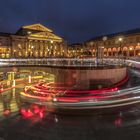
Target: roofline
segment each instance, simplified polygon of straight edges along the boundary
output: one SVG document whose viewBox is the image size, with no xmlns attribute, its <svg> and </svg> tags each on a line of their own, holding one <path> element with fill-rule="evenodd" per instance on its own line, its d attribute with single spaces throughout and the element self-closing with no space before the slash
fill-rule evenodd
<svg viewBox="0 0 140 140">
<path fill-rule="evenodd" d="M 102 37 L 114 38 L 112 37 L 121 36 L 126 36 L 132 34 L 140 34 L 140 28 L 135 28 L 137 29 L 132 29 L 125 31 L 115 33 L 100 35 L 101 36 L 97 36 L 88 40 L 84 41 L 84 43 L 96 40 L 100 40 L 104 38 Z"/>
</svg>

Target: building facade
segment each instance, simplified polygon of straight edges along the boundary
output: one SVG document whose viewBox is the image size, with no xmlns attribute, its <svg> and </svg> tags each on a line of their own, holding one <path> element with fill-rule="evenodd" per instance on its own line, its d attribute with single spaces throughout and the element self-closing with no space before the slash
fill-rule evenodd
<svg viewBox="0 0 140 140">
<path fill-rule="evenodd" d="M 103 57 L 117 57 L 122 56 L 127 58 L 132 57 L 140 57 L 140 29 L 135 29 L 137 30 L 132 30 L 125 32 L 114 34 L 102 36 L 97 37 L 80 44 L 74 44 L 70 46 L 69 47 L 68 52 L 68 57 L 78 57 L 76 56 L 83 57 L 96 57 L 98 54 L 98 57 L 102 58 Z"/>
<path fill-rule="evenodd" d="M 54 34 L 53 31 L 44 26 L 40 24 L 32 24 L 34 25 L 25 26 L 21 27 L 15 34 L 4 33 L 0 33 L 0 58 L 38 58 L 57 57 L 63 57 L 65 56 L 65 52 L 66 46 L 63 39 L 60 37 Z"/>
<path fill-rule="evenodd" d="M 115 34 L 100 36 L 89 40 L 82 43 L 79 43 L 67 46 L 62 38 L 54 34 L 53 31 L 44 26 L 40 24 L 32 24 L 34 25 L 25 26 L 21 27 L 15 34 L 5 33 L 0 33 L 0 58 L 39 58 L 64 57 L 73 58 L 96 57 L 98 56 L 99 58 L 108 57 L 117 57 L 121 56 L 126 58 L 133 57 L 139 57 L 140 55 L 140 29 L 132 30 L 125 32 Z"/>
</svg>

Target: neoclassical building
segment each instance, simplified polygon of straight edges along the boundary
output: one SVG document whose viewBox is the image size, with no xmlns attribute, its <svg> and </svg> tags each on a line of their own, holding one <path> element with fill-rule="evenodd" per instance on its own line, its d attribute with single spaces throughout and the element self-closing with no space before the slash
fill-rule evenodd
<svg viewBox="0 0 140 140">
<path fill-rule="evenodd" d="M 0 58 L 38 58 L 59 57 L 95 57 L 97 56 L 101 58 L 104 57 L 117 57 L 121 55 L 122 56 L 127 58 L 128 57 L 136 57 L 140 56 L 140 29 L 130 30 L 130 31 L 107 35 L 96 37 L 82 43 L 79 43 L 67 46 L 62 38 L 54 34 L 52 30 L 40 24 L 34 24 L 32 25 L 24 26 L 19 29 L 15 34 L 5 33 L 0 33 Z"/>
<path fill-rule="evenodd" d="M 68 53 L 68 57 L 83 57 L 87 56 L 94 57 L 98 55 L 100 57 L 117 57 L 120 55 L 122 55 L 124 57 L 139 57 L 140 55 L 140 29 L 134 29 L 136 30 L 132 30 L 124 32 L 108 35 L 100 36 L 89 40 L 83 43 L 79 44 L 74 44 L 69 46 Z"/>
<path fill-rule="evenodd" d="M 4 33 L 0 33 L 0 58 L 36 58 L 55 57 L 64 57 L 65 53 L 64 52 L 66 47 L 65 46 L 64 40 L 60 37 L 54 34 L 53 31 L 44 26 L 40 24 L 32 24 L 34 25 L 25 26 L 21 27 L 15 34 Z"/>
</svg>

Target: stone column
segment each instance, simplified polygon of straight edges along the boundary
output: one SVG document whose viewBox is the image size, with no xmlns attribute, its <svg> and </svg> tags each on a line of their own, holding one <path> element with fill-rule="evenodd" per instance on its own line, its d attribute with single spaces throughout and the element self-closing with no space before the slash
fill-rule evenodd
<svg viewBox="0 0 140 140">
<path fill-rule="evenodd" d="M 127 52 L 127 57 L 131 56 L 130 55 L 129 50 L 130 52 L 129 48 Z"/>
<path fill-rule="evenodd" d="M 12 44 L 10 45 L 12 45 L 11 50 L 11 57 L 14 57 L 14 40 L 12 40 Z"/>
<path fill-rule="evenodd" d="M 29 49 L 30 44 L 30 40 L 28 40 L 27 45 L 27 50 L 28 58 L 30 54 Z"/>
<path fill-rule="evenodd" d="M 135 50 L 136 46 L 135 45 L 134 50 L 134 58 L 136 55 L 136 48 Z"/>
<path fill-rule="evenodd" d="M 113 55 L 113 50 L 111 48 L 111 58 Z"/>
<path fill-rule="evenodd" d="M 45 57 L 45 55 L 46 49 L 43 41 L 42 41 L 43 53 L 43 57 Z"/>
<path fill-rule="evenodd" d="M 46 57 L 46 48 L 45 41 L 42 41 L 43 49 L 44 53 L 43 51 L 44 57 Z"/>
</svg>

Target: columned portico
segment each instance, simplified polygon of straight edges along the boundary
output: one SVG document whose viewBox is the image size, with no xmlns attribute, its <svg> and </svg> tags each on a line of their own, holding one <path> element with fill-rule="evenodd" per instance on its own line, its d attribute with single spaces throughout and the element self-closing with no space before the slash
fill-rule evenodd
<svg viewBox="0 0 140 140">
<path fill-rule="evenodd" d="M 32 24 L 34 25 L 25 26 L 21 27 L 17 32 L 16 34 L 9 34 L 9 36 L 10 37 L 5 37 L 6 41 L 7 39 L 8 38 L 9 44 L 11 44 L 11 46 L 5 46 L 5 48 L 4 49 L 0 49 L 3 52 L 0 51 L 0 58 L 12 57 L 13 58 L 33 58 L 56 57 L 61 57 L 61 52 L 59 56 L 58 53 L 60 49 L 60 43 L 62 47 L 62 49 L 63 53 L 65 49 L 63 48 L 66 47 L 62 45 L 63 43 L 63 39 L 60 37 L 54 34 L 53 31 L 44 26 L 40 24 Z M 0 37 L 1 39 L 1 35 Z"/>
</svg>

